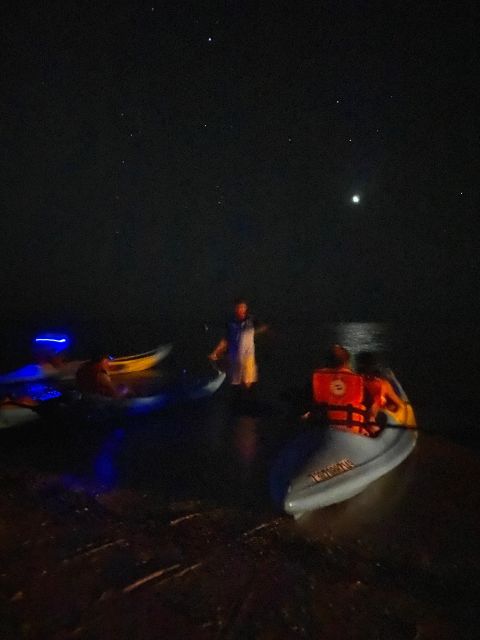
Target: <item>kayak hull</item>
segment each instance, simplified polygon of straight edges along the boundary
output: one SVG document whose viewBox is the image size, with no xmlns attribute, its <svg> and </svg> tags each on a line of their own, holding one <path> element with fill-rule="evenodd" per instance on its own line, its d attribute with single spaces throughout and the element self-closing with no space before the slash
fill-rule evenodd
<svg viewBox="0 0 480 640">
<path fill-rule="evenodd" d="M 143 371 L 152 368 L 167 356 L 170 352 L 172 348 L 172 344 L 165 344 L 152 351 L 132 356 L 130 356 L 115 358 L 110 362 L 109 371 L 111 375 L 126 373 L 131 373 Z"/>
<path fill-rule="evenodd" d="M 223 383 L 226 377 L 225 372 L 219 372 L 215 377 L 192 382 L 180 383 L 154 395 L 130 398 L 111 398 L 95 394 L 83 394 L 81 401 L 97 409 L 108 409 L 132 416 L 146 414 L 161 410 L 169 406 L 201 399 L 213 395 Z"/>
<path fill-rule="evenodd" d="M 417 437 L 416 425 L 414 413 L 405 392 L 391 370 L 385 370 L 384 375 L 404 402 L 393 411 L 383 410 L 386 425 L 376 437 L 367 437 L 333 427 L 316 427 L 317 431 L 312 433 L 310 448 L 303 462 L 295 468 L 283 501 L 283 508 L 289 514 L 297 518 L 306 512 L 344 501 L 361 493 L 373 482 L 401 464 L 410 454 L 416 445 Z"/>
<path fill-rule="evenodd" d="M 359 494 L 370 484 L 393 469 L 406 459 L 415 446 L 417 437 L 416 431 L 399 428 L 385 428 L 377 438 L 370 438 L 329 428 L 325 430 L 324 439 L 321 447 L 308 461 L 290 485 L 284 503 L 284 509 L 288 514 L 298 517 L 306 512 L 340 502 Z"/>
<path fill-rule="evenodd" d="M 60 369 L 58 369 L 49 364 L 42 365 L 36 364 L 30 364 L 14 371 L 0 376 L 0 384 L 12 384 L 22 382 L 29 382 L 48 379 L 57 379 L 66 380 L 75 378 L 76 373 L 85 360 L 77 360 L 65 363 Z M 151 351 L 135 355 L 116 358 L 112 359 L 110 365 L 110 372 L 112 375 L 138 372 L 152 368 L 167 356 L 170 352 L 172 348 L 172 344 L 165 344 Z"/>
<path fill-rule="evenodd" d="M 0 408 L 0 430 L 18 426 L 38 420 L 39 417 L 37 413 L 28 407 L 22 407 L 11 405 L 2 405 Z"/>
</svg>

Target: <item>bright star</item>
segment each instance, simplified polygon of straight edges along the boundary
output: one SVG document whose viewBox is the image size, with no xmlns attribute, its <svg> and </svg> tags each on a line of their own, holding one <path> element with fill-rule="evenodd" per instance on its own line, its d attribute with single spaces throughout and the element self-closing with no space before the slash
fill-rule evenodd
<svg viewBox="0 0 480 640">
<path fill-rule="evenodd" d="M 358 204 L 360 201 L 360 196 L 356 194 L 352 198 L 352 202 L 356 204 Z"/>
</svg>

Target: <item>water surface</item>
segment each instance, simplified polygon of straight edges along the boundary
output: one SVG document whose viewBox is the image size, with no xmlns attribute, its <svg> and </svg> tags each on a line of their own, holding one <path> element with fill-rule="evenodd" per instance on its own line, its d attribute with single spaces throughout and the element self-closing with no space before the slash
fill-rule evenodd
<svg viewBox="0 0 480 640">
<path fill-rule="evenodd" d="M 464 366 L 475 339 L 475 330 L 449 333 L 443 328 L 400 331 L 385 323 L 347 323 L 331 325 L 276 326 L 258 341 L 260 380 L 254 402 L 236 404 L 227 385 L 213 398 L 141 418 L 95 421 L 72 417 L 0 434 L 1 533 L 0 546 L 5 560 L 0 584 L 7 603 L 4 614 L 6 638 L 69 637 L 98 637 L 101 628 L 115 638 L 156 638 L 160 629 L 171 637 L 380 638 L 474 638 L 477 602 L 473 585 L 478 581 L 479 483 L 474 378 Z M 407 461 L 352 500 L 312 513 L 297 522 L 281 514 L 271 492 L 270 471 L 280 451 L 290 446 L 304 427 L 298 423 L 296 398 L 329 342 L 343 342 L 354 355 L 366 350 L 378 352 L 395 371 L 414 404 L 420 428 L 419 444 Z M 210 369 L 205 357 L 216 338 L 214 328 L 178 336 L 173 353 L 154 376 L 145 373 L 126 382 L 147 389 L 174 375 L 206 375 Z"/>
</svg>

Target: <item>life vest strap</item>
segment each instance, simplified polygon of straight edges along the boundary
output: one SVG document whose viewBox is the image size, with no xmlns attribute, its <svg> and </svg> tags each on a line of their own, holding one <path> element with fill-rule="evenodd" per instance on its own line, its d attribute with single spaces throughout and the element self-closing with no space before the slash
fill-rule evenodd
<svg viewBox="0 0 480 640">
<path fill-rule="evenodd" d="M 348 420 L 334 419 L 329 419 L 328 421 L 329 425 L 334 426 L 340 426 L 344 425 L 347 426 L 358 426 L 365 427 L 367 423 L 364 421 L 356 420 L 348 418 L 346 419 Z"/>
<path fill-rule="evenodd" d="M 334 411 L 341 411 L 346 412 L 350 414 L 355 413 L 361 414 L 366 416 L 367 412 L 364 405 L 359 406 L 355 406 L 351 404 L 343 405 L 336 405 L 330 404 L 322 403 L 318 406 L 322 406 L 329 410 Z"/>
<path fill-rule="evenodd" d="M 355 406 L 351 404 L 345 405 L 335 405 L 323 403 L 319 403 L 318 406 L 325 410 L 327 414 L 328 423 L 333 426 L 339 425 L 354 426 L 359 426 L 364 427 L 368 420 L 368 415 L 364 405 L 359 406 Z M 331 414 L 338 414 L 339 412 L 342 417 L 335 416 L 334 418 Z"/>
</svg>

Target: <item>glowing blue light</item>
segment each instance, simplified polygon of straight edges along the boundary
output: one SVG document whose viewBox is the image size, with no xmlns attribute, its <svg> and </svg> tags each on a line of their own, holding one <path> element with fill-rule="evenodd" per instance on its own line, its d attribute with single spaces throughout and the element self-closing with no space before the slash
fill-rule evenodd
<svg viewBox="0 0 480 640">
<path fill-rule="evenodd" d="M 101 483 L 109 487 L 115 484 L 118 474 L 115 463 L 112 458 L 112 452 L 108 451 L 104 451 L 95 459 L 94 463 L 95 475 L 97 480 Z"/>
<path fill-rule="evenodd" d="M 36 364 L 29 364 L 10 373 L 0 376 L 0 383 L 6 383 L 17 382 L 27 380 L 31 380 L 43 378 L 45 374 L 43 369 L 40 365 Z"/>
<path fill-rule="evenodd" d="M 24 390 L 27 395 L 38 401 L 42 402 L 53 399 L 61 397 L 62 393 L 58 390 L 41 383 L 32 383 L 24 385 Z"/>
<path fill-rule="evenodd" d="M 50 332 L 46 332 L 35 337 L 34 342 L 38 345 L 44 345 L 48 348 L 55 353 L 59 353 L 64 350 L 69 346 L 70 340 L 68 335 L 60 333 Z"/>
</svg>

